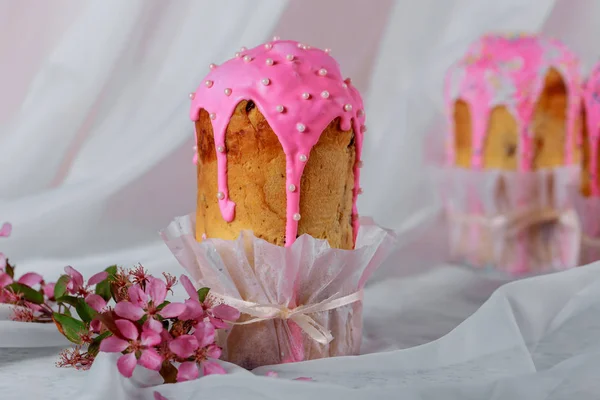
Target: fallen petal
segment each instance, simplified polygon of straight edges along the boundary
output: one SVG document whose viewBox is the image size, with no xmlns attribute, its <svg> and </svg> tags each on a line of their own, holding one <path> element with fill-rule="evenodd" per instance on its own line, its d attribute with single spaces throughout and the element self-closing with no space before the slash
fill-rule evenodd
<svg viewBox="0 0 600 400">
<path fill-rule="evenodd" d="M 277 378 L 278 377 L 278 373 L 274 371 L 268 371 L 266 374 L 267 377 L 273 377 Z"/>
<path fill-rule="evenodd" d="M 118 338 L 114 336 L 109 336 L 101 341 L 100 345 L 99 350 L 103 352 L 121 352 L 125 350 L 129 346 L 128 342 L 122 339 Z"/>
<path fill-rule="evenodd" d="M 127 378 L 131 378 L 137 362 L 135 355 L 133 353 L 129 353 L 120 357 L 117 362 L 117 366 L 120 373 Z"/>
<path fill-rule="evenodd" d="M 119 330 L 124 337 L 131 340 L 135 340 L 138 339 L 139 335 L 138 329 L 134 323 L 128 320 L 122 319 L 118 319 L 120 320 L 115 320 L 115 324 L 116 324 Z"/>
<path fill-rule="evenodd" d="M 163 395 L 156 391 L 153 392 L 154 400 L 169 400 L 169 399 L 163 396 Z"/>
<path fill-rule="evenodd" d="M 4 223 L 0 229 L 0 237 L 7 237 L 11 235 L 12 229 L 12 225 L 9 223 Z"/>
<path fill-rule="evenodd" d="M 115 304 L 115 310 L 116 314 L 123 318 L 128 319 L 132 321 L 137 321 L 142 318 L 145 313 L 142 308 L 127 301 L 123 301 Z"/>
<path fill-rule="evenodd" d="M 196 362 L 183 362 L 179 367 L 177 377 L 177 381 L 180 382 L 188 381 L 197 379 L 199 376 L 199 370 Z"/>
</svg>

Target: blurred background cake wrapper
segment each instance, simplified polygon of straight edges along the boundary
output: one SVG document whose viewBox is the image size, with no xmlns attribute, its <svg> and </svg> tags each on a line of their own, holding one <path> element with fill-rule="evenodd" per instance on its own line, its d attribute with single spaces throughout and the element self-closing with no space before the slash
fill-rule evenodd
<svg viewBox="0 0 600 400">
<path fill-rule="evenodd" d="M 293 245 L 287 248 L 274 245 L 256 237 L 249 231 L 243 231 L 236 240 L 209 239 L 199 243 L 194 236 L 195 229 L 194 215 L 176 218 L 161 234 L 162 238 L 198 287 L 209 287 L 213 293 L 260 304 L 282 305 L 290 309 L 299 306 L 319 303 L 334 295 L 341 297 L 360 291 L 372 274 L 393 250 L 396 240 L 395 233 L 380 227 L 368 218 L 361 218 L 355 250 L 332 249 L 326 240 L 315 239 L 308 235 L 301 235 Z M 309 315 L 319 324 L 332 333 L 334 339 L 324 346 L 306 335 L 293 321 L 279 319 L 234 326 L 219 339 L 226 360 L 250 369 L 260 366 L 328 357 L 359 354 L 362 337 L 362 302 L 358 301 L 335 309 Z M 243 314 L 238 323 L 253 317 Z"/>
</svg>

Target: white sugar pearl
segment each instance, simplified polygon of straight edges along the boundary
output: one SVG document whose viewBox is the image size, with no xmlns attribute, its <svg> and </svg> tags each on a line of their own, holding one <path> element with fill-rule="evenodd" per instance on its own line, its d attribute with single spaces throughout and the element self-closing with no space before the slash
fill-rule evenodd
<svg viewBox="0 0 600 400">
<path fill-rule="evenodd" d="M 299 213 L 295 213 L 293 216 L 293 218 L 295 221 L 299 221 L 301 219 L 301 215 Z"/>
<path fill-rule="evenodd" d="M 305 46 L 301 43 L 298 43 L 297 46 L 298 48 L 302 48 Z"/>
<path fill-rule="evenodd" d="M 268 86 L 270 84 L 270 80 L 267 78 L 263 78 L 261 81 L 262 84 L 266 86 Z"/>
<path fill-rule="evenodd" d="M 367 132 L 367 127 L 364 125 L 361 126 L 361 131 L 362 133 Z"/>
<path fill-rule="evenodd" d="M 268 43 L 263 46 L 268 50 L 272 49 L 273 45 L 270 43 Z"/>
<path fill-rule="evenodd" d="M 324 50 L 326 54 L 330 54 L 331 53 L 331 49 L 328 48 L 324 49 Z"/>
<path fill-rule="evenodd" d="M 290 61 L 294 60 L 294 55 L 290 54 L 288 54 L 287 56 L 286 54 L 286 58 L 289 62 Z"/>
<path fill-rule="evenodd" d="M 232 92 L 232 89 L 230 88 L 226 88 L 225 90 L 224 88 L 224 93 L 226 96 L 230 96 Z"/>
<path fill-rule="evenodd" d="M 348 112 L 352 111 L 352 105 L 350 104 L 346 104 L 344 105 L 344 109 L 347 113 Z"/>
<path fill-rule="evenodd" d="M 209 63 L 209 68 L 212 70 L 216 68 L 217 66 L 216 64 L 212 63 L 210 65 Z"/>
<path fill-rule="evenodd" d="M 358 168 L 362 168 L 363 166 L 364 165 L 362 160 L 359 160 L 357 163 Z"/>
<path fill-rule="evenodd" d="M 195 93 L 189 93 L 189 97 L 192 101 L 195 97 Z"/>
<path fill-rule="evenodd" d="M 304 132 L 306 130 L 306 126 L 302 123 L 297 123 L 296 128 L 299 132 Z"/>
<path fill-rule="evenodd" d="M 213 86 L 214 82 L 211 80 L 207 80 L 205 81 L 205 85 L 207 88 L 211 88 Z"/>
<path fill-rule="evenodd" d="M 224 146 L 217 146 L 217 151 L 220 153 L 224 153 L 224 150 L 225 152 Z"/>
<path fill-rule="evenodd" d="M 326 99 L 330 97 L 330 93 L 329 92 L 325 90 L 326 91 L 321 92 L 321 97 L 324 99 Z"/>
<path fill-rule="evenodd" d="M 247 55 L 243 57 L 243 60 L 248 63 L 248 62 L 252 61 L 252 57 L 251 57 L 248 55 Z"/>
<path fill-rule="evenodd" d="M 275 36 L 274 35 L 273 40 L 276 41 L 280 40 L 280 37 L 279 36 Z"/>
<path fill-rule="evenodd" d="M 266 65 L 271 66 L 275 63 L 274 62 L 273 59 L 268 58 L 268 59 L 265 60 Z"/>
<path fill-rule="evenodd" d="M 197 146 L 193 146 L 193 150 L 196 151 L 197 151 L 198 147 L 197 149 Z"/>
<path fill-rule="evenodd" d="M 349 87 L 348 86 L 346 83 L 342 83 L 342 87 L 345 88 Z"/>
<path fill-rule="evenodd" d="M 282 113 L 284 112 L 285 108 L 283 105 L 277 105 L 276 108 L 277 112 Z"/>
<path fill-rule="evenodd" d="M 363 117 L 365 113 L 364 114 L 364 110 L 360 109 L 359 111 L 358 109 L 357 115 L 359 118 Z"/>
<path fill-rule="evenodd" d="M 347 78 L 343 81 L 347 84 L 350 85 L 352 82 L 351 78 Z"/>
<path fill-rule="evenodd" d="M 219 191 L 218 193 L 217 191 L 217 197 L 219 200 L 223 200 L 225 196 L 224 193 Z"/>
<path fill-rule="evenodd" d="M 359 194 L 363 194 L 363 189 L 362 188 L 358 188 L 357 193 L 357 194 L 361 195 Z"/>
<path fill-rule="evenodd" d="M 243 52 L 247 50 L 248 49 L 244 46 L 243 45 L 240 49 L 240 52 Z"/>
<path fill-rule="evenodd" d="M 290 184 L 288 187 L 288 189 L 290 192 L 294 192 L 296 190 L 296 186 L 294 184 Z"/>
<path fill-rule="evenodd" d="M 209 116 L 211 120 L 215 120 L 216 118 L 216 114 L 214 113 L 210 113 Z"/>
<path fill-rule="evenodd" d="M 306 155 L 302 154 L 300 155 L 299 156 L 299 160 L 302 162 L 306 162 L 308 158 L 307 157 Z"/>
<path fill-rule="evenodd" d="M 241 57 L 241 53 L 240 52 L 236 52 L 235 55 L 236 58 L 240 58 Z"/>
<path fill-rule="evenodd" d="M 327 70 L 324 68 L 323 68 L 319 70 L 318 73 L 321 76 L 326 76 L 327 74 Z"/>
<path fill-rule="evenodd" d="M 302 98 L 306 100 L 310 99 L 310 94 L 308 92 L 304 92 L 303 94 L 302 92 Z"/>
</svg>

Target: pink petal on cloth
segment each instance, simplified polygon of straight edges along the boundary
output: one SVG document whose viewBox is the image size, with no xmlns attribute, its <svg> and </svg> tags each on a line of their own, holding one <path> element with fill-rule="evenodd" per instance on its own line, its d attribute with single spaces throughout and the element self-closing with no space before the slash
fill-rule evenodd
<svg viewBox="0 0 600 400">
<path fill-rule="evenodd" d="M 182 303 L 171 303 L 167 305 L 158 313 L 164 318 L 175 318 L 180 316 L 186 309 L 186 305 Z"/>
<path fill-rule="evenodd" d="M 119 338 L 113 336 L 109 336 L 101 341 L 100 345 L 99 350 L 103 352 L 117 352 L 119 353 L 125 350 L 129 346 L 129 342 Z"/>
<path fill-rule="evenodd" d="M 222 352 L 221 348 L 214 344 L 209 346 L 208 347 L 206 353 L 207 356 L 211 358 L 218 359 L 221 357 Z"/>
<path fill-rule="evenodd" d="M 197 379 L 200 375 L 198 367 L 196 362 L 183 362 L 179 367 L 177 377 L 177 382 L 181 382 L 193 380 Z"/>
<path fill-rule="evenodd" d="M 206 361 L 202 363 L 203 374 L 206 376 L 208 375 L 225 374 L 226 374 L 226 370 L 217 363 L 210 361 Z"/>
<path fill-rule="evenodd" d="M 169 399 L 163 396 L 163 395 L 156 391 L 153 392 L 154 400 L 169 400 Z"/>
<path fill-rule="evenodd" d="M 135 340 L 139 338 L 139 333 L 138 329 L 134 323 L 128 320 L 124 319 L 115 320 L 115 324 L 116 324 L 119 330 L 124 337 L 131 340 Z"/>
<path fill-rule="evenodd" d="M 200 320 L 204 315 L 204 310 L 199 302 L 190 299 L 186 299 L 185 302 L 186 309 L 179 316 L 179 320 L 185 321 L 188 320 Z"/>
<path fill-rule="evenodd" d="M 195 302 L 199 302 L 198 295 L 198 294 L 193 284 L 189 278 L 185 275 L 181 275 L 180 280 L 180 281 L 187 293 L 189 295 L 191 299 L 197 301 Z"/>
<path fill-rule="evenodd" d="M 130 353 L 122 356 L 118 359 L 117 364 L 118 369 L 121 374 L 130 379 L 137 364 L 137 360 L 135 354 Z"/>
<path fill-rule="evenodd" d="M 162 304 L 165 300 L 167 292 L 166 284 L 161 280 L 157 278 L 151 277 L 149 280 L 146 290 L 152 300 L 153 300 L 154 304 L 158 305 Z"/>
<path fill-rule="evenodd" d="M 144 346 L 154 346 L 158 345 L 162 341 L 159 333 L 156 332 L 152 330 L 144 330 L 141 335 L 141 344 Z"/>
<path fill-rule="evenodd" d="M 86 296 L 85 301 L 91 308 L 98 312 L 100 312 L 105 308 L 107 304 L 105 300 L 100 296 L 96 294 L 88 294 L 90 295 Z"/>
<path fill-rule="evenodd" d="M 147 331 L 148 330 L 153 331 L 159 334 L 163 331 L 164 328 L 161 322 L 153 318 L 148 318 L 146 322 L 144 323 L 143 328 L 143 329 Z"/>
<path fill-rule="evenodd" d="M 73 282 L 76 287 L 80 287 L 84 285 L 84 280 L 82 274 L 70 266 L 66 266 L 64 269 L 67 275 L 71 277 Z M 72 288 L 75 289 L 75 287 Z"/>
<path fill-rule="evenodd" d="M 139 306 L 126 301 L 121 301 L 115 305 L 115 310 L 116 314 L 123 318 L 126 318 L 133 321 L 137 321 L 143 317 L 146 312 Z"/>
<path fill-rule="evenodd" d="M 4 273 L 0 274 L 0 288 L 2 288 L 13 283 L 13 281 L 8 274 Z"/>
<path fill-rule="evenodd" d="M 217 318 L 227 321 L 235 322 L 240 316 L 240 312 L 236 309 L 228 305 L 224 304 L 220 304 L 213 308 L 212 309 L 213 315 Z"/>
<path fill-rule="evenodd" d="M 273 377 L 277 378 L 278 377 L 278 373 L 274 371 L 269 371 L 264 375 L 268 377 Z"/>
<path fill-rule="evenodd" d="M 140 365 L 148 369 L 156 371 L 160 370 L 163 361 L 163 357 L 159 355 L 155 349 L 144 349 L 138 361 Z"/>
<path fill-rule="evenodd" d="M 43 288 L 43 292 L 46 297 L 50 299 L 54 298 L 54 293 L 55 283 L 46 283 Z"/>
<path fill-rule="evenodd" d="M 7 237 L 11 235 L 12 231 L 12 225 L 9 223 L 4 223 L 0 229 L 0 237 Z"/>
<path fill-rule="evenodd" d="M 88 280 L 88 284 L 90 285 L 94 285 L 99 283 L 103 281 L 108 277 L 108 274 L 105 270 L 94 275 Z"/>
<path fill-rule="evenodd" d="M 182 358 L 186 358 L 192 355 L 198 348 L 198 341 L 194 336 L 190 335 L 181 335 L 169 343 L 169 348 L 173 353 Z"/>
<path fill-rule="evenodd" d="M 215 339 L 215 328 L 213 324 L 207 321 L 203 321 L 198 323 L 195 327 L 195 332 L 192 334 L 197 338 L 200 349 L 214 343 Z"/>
<path fill-rule="evenodd" d="M 30 272 L 25 274 L 18 279 L 18 283 L 20 283 L 30 287 L 32 287 L 40 283 L 43 279 L 43 277 L 39 274 L 32 272 Z"/>
</svg>

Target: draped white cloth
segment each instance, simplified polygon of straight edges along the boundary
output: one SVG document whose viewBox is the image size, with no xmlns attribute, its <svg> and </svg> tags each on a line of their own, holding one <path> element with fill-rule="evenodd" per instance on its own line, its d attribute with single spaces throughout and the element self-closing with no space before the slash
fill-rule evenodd
<svg viewBox="0 0 600 400">
<path fill-rule="evenodd" d="M 0 0 L 0 88 L 0 220 L 14 223 L 14 236 L 0 242 L 0 250 L 9 255 L 19 271 L 38 271 L 53 280 L 70 263 L 87 275 L 115 262 L 127 266 L 141 262 L 153 272 L 183 272 L 156 233 L 174 217 L 192 211 L 195 201 L 195 178 L 192 164 L 193 128 L 188 118 L 188 95 L 207 71 L 209 62 L 223 62 L 241 46 L 255 46 L 275 34 L 332 49 L 345 71 L 364 92 L 368 114 L 360 213 L 399 231 L 402 239 L 397 253 L 380 269 L 365 291 L 365 334 L 361 356 L 313 361 L 259 369 L 251 373 L 228 365 L 233 374 L 181 384 L 142 389 L 118 376 L 112 357 L 101 355 L 91 371 L 83 372 L 53 368 L 57 352 L 67 343 L 49 327 L 8 321 L 8 309 L 0 307 L 0 398 L 151 399 L 155 389 L 170 399 L 223 398 L 353 398 L 536 399 L 592 398 L 600 392 L 597 377 L 600 372 L 600 264 L 512 283 L 460 268 L 444 264 L 444 242 L 435 199 L 424 168 L 426 135 L 440 128 L 442 109 L 441 85 L 445 69 L 475 39 L 486 31 L 523 30 L 555 34 L 580 54 L 588 69 L 597 56 L 595 39 L 600 33 L 600 2 L 593 0 L 376 0 L 253 0 L 85 0 L 58 0 L 39 2 Z M 312 376 L 314 383 L 287 380 L 298 376 Z M 260 377 L 270 370 L 279 371 L 280 379 Z"/>
</svg>

